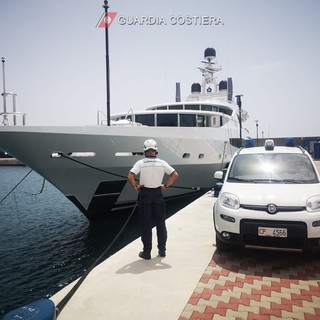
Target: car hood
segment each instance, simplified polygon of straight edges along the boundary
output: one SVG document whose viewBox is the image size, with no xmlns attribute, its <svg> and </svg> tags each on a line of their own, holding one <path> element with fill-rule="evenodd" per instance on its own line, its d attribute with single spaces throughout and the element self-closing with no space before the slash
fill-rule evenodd
<svg viewBox="0 0 320 320">
<path fill-rule="evenodd" d="M 247 183 L 225 183 L 222 188 L 221 193 L 226 192 L 232 193 L 238 197 L 241 204 L 256 205 L 265 205 L 273 203 L 279 206 L 305 206 L 308 198 L 316 195 L 320 195 L 320 184 L 275 184 Z"/>
</svg>

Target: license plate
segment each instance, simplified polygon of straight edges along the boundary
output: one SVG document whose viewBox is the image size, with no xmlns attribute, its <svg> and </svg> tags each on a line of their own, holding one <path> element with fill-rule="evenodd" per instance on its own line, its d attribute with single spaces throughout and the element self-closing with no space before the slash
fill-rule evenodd
<svg viewBox="0 0 320 320">
<path fill-rule="evenodd" d="M 271 237 L 276 237 L 287 238 L 287 229 L 285 228 L 278 228 L 262 227 L 258 227 L 258 236 Z"/>
</svg>

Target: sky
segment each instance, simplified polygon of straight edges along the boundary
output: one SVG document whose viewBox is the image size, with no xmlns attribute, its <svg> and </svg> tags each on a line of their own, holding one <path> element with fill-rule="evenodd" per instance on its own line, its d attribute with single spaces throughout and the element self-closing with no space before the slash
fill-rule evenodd
<svg viewBox="0 0 320 320">
<path fill-rule="evenodd" d="M 182 101 L 189 95 L 192 83 L 202 81 L 199 69 L 205 49 L 209 47 L 216 48 L 217 62 L 225 68 L 217 74 L 220 81 L 232 76 L 234 93 L 243 95 L 242 106 L 249 114 L 249 119 L 242 125 L 249 130 L 251 137 L 256 137 L 257 129 L 259 137 L 320 136 L 320 105 L 318 96 L 320 85 L 320 1 L 316 0 L 156 0 L 109 0 L 109 11 L 117 13 L 109 29 L 110 91 L 110 103 L 111 113 L 126 112 L 130 109 L 143 110 L 151 105 L 175 101 L 176 82 L 180 82 Z M 6 91 L 17 93 L 17 111 L 27 113 L 27 125 L 87 125 L 96 124 L 98 111 L 106 114 L 106 61 L 105 30 L 96 26 L 103 12 L 103 0 L 0 0 L 0 56 L 5 58 L 5 79 Z M 7 111 L 12 111 L 12 99 L 7 101 Z M 198 22 L 209 17 L 213 24 Z M 0 91 L 3 92 L 3 80 L 1 76 Z M 1 99 L 0 114 L 3 110 L 3 103 Z"/>
</svg>

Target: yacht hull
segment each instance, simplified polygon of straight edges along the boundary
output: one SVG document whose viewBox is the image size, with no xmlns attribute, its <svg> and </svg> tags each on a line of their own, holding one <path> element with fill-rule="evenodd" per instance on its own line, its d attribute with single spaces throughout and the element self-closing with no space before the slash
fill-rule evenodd
<svg viewBox="0 0 320 320">
<path fill-rule="evenodd" d="M 157 140 L 159 150 L 159 157 L 165 160 L 179 172 L 179 178 L 174 186 L 164 191 L 164 198 L 169 199 L 197 193 L 201 195 L 212 188 L 214 171 L 222 168 L 230 159 L 236 148 L 231 146 L 228 131 L 220 128 L 144 127 L 111 127 L 103 126 L 61 127 L 5 126 L 0 128 L 0 148 L 21 161 L 49 181 L 67 197 L 90 219 L 103 216 L 115 210 L 133 205 L 137 198 L 137 192 L 131 187 L 126 178 L 128 172 L 135 162 L 143 157 L 142 148 L 144 141 L 149 138 Z"/>
</svg>

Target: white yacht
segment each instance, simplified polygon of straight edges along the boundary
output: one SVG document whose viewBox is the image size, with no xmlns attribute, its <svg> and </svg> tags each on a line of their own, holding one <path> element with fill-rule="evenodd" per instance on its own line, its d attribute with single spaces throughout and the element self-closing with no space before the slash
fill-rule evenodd
<svg viewBox="0 0 320 320">
<path fill-rule="evenodd" d="M 240 144 L 242 124 L 247 114 L 239 109 L 233 98 L 231 78 L 218 82 L 215 73 L 223 69 L 216 61 L 216 51 L 212 47 L 205 50 L 203 65 L 200 69 L 203 77 L 202 84 L 194 83 L 190 94 L 183 103 L 178 96 L 175 102 L 156 105 L 141 111 L 131 110 L 127 113 L 111 115 L 109 127 L 102 121 L 95 126 L 46 126 L 8 125 L 8 117 L 17 114 L 5 112 L 0 114 L 6 120 L 0 128 L 0 148 L 21 161 L 49 181 L 77 206 L 90 220 L 109 214 L 113 211 L 133 205 L 137 198 L 137 192 L 131 187 L 126 178 L 128 171 L 137 160 L 144 156 L 142 149 L 144 141 L 149 138 L 156 140 L 159 148 L 159 157 L 165 160 L 180 173 L 175 185 L 164 191 L 165 198 L 170 199 L 204 193 L 213 188 L 213 173 L 225 167 Z"/>
</svg>

